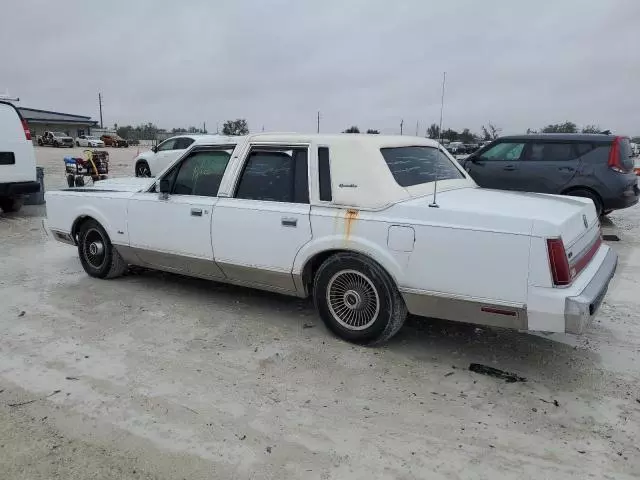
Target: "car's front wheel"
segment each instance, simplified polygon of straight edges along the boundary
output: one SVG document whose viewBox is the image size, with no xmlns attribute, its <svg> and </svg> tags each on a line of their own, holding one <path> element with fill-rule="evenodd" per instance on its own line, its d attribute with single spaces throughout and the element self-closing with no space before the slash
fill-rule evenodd
<svg viewBox="0 0 640 480">
<path fill-rule="evenodd" d="M 123 275 L 127 269 L 128 265 L 113 246 L 108 235 L 102 226 L 96 220 L 91 219 L 84 222 L 79 229 L 78 238 L 78 246 L 79 256 L 83 267 L 87 274 L 93 277 L 100 278 L 114 278 Z"/>
<path fill-rule="evenodd" d="M 136 163 L 135 172 L 135 176 L 138 177 L 151 177 L 151 173 L 150 168 L 147 162 L 145 161 L 140 161 Z"/>
<path fill-rule="evenodd" d="M 76 142 L 76 146 L 79 147 L 80 147 L 80 144 L 77 140 Z"/>
<path fill-rule="evenodd" d="M 395 284 L 387 272 L 378 263 L 365 256 L 346 252 L 332 255 L 320 267 L 315 275 L 313 289 L 314 301 L 319 314 L 328 328 L 338 336 L 348 341 L 360 344 L 371 345 L 383 343 L 397 333 L 405 321 L 407 314 L 406 306 Z"/>
</svg>

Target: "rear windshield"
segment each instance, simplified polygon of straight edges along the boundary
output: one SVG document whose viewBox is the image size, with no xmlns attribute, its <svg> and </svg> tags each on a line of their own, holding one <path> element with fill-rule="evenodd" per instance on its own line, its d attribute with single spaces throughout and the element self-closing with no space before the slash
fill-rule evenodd
<svg viewBox="0 0 640 480">
<path fill-rule="evenodd" d="M 619 141 L 620 154 L 621 158 L 621 162 L 628 171 L 632 170 L 634 166 L 634 161 L 632 157 L 632 152 L 630 142 L 628 138 L 620 138 Z"/>
<path fill-rule="evenodd" d="M 395 180 L 400 186 L 405 187 L 441 180 L 460 179 L 465 177 L 453 162 L 441 151 L 433 147 L 416 146 L 410 147 L 381 148 L 381 152 Z"/>
</svg>

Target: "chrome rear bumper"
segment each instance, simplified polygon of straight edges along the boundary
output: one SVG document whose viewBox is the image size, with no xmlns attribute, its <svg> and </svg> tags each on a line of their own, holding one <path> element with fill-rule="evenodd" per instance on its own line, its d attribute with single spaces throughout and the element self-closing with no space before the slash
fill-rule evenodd
<svg viewBox="0 0 640 480">
<path fill-rule="evenodd" d="M 611 249 L 609 249 L 600 267 L 592 279 L 578 295 L 566 298 L 565 303 L 565 333 L 581 334 L 591 324 L 600 305 L 607 291 L 610 282 L 615 272 L 617 265 L 617 254 Z"/>
</svg>

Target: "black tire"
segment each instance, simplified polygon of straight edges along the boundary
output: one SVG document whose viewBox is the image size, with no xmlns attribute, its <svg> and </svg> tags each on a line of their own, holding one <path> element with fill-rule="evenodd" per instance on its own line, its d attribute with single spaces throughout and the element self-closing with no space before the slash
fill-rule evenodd
<svg viewBox="0 0 640 480">
<path fill-rule="evenodd" d="M 80 260 L 85 271 L 89 275 L 93 277 L 105 279 L 115 278 L 123 275 L 126 271 L 128 266 L 124 260 L 118 252 L 113 246 L 107 233 L 99 223 L 92 219 L 84 222 L 80 227 L 78 235 L 78 249 Z"/>
<path fill-rule="evenodd" d="M 73 174 L 69 174 L 68 176 L 67 174 L 67 183 L 69 188 L 71 188 L 75 186 L 75 179 Z"/>
<path fill-rule="evenodd" d="M 53 142 L 53 147 L 56 148 L 60 147 L 59 146 L 58 142 L 56 141 Z"/>
<path fill-rule="evenodd" d="M 138 177 L 151 177 L 150 167 L 146 161 L 140 161 L 136 163 L 135 170 L 135 176 Z"/>
<path fill-rule="evenodd" d="M 75 179 L 75 186 L 77 187 L 81 187 L 85 186 L 85 181 L 83 176 L 76 176 Z"/>
<path fill-rule="evenodd" d="M 3 212 L 8 213 L 16 212 L 20 210 L 23 205 L 23 199 L 14 197 L 0 197 L 0 208 Z"/>
<path fill-rule="evenodd" d="M 80 145 L 78 141 L 76 141 L 76 146 L 79 147 L 80 147 Z"/>
<path fill-rule="evenodd" d="M 37 142 L 39 146 L 43 146 L 43 142 L 42 139 L 38 139 Z"/>
<path fill-rule="evenodd" d="M 577 189 L 566 192 L 566 195 L 575 196 L 584 198 L 588 198 L 592 200 L 595 206 L 598 217 L 603 216 L 604 210 L 602 199 L 596 193 L 586 189 Z"/>
<path fill-rule="evenodd" d="M 407 315 L 406 305 L 392 279 L 382 267 L 367 257 L 352 253 L 338 253 L 330 257 L 323 263 L 315 274 L 313 288 L 314 302 L 320 316 L 327 327 L 340 338 L 355 343 L 365 345 L 374 345 L 383 343 L 396 334 L 403 324 Z"/>
</svg>

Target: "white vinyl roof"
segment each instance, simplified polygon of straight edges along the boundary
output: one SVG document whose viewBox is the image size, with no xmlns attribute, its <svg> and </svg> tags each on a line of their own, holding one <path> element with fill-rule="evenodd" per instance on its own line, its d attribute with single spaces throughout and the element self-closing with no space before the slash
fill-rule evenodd
<svg viewBox="0 0 640 480">
<path fill-rule="evenodd" d="M 278 145 L 310 145 L 311 149 L 309 161 L 312 172 L 317 172 L 316 148 L 323 146 L 329 147 L 332 194 L 332 204 L 351 208 L 366 209 L 381 209 L 398 202 L 433 193 L 434 182 L 405 187 L 400 186 L 394 178 L 380 150 L 382 148 L 417 146 L 438 147 L 438 141 L 420 137 L 355 134 L 327 134 L 262 133 L 249 135 L 245 137 L 203 136 L 196 139 L 195 145 L 218 144 L 239 144 L 247 140 L 253 145 L 273 144 Z M 458 166 L 463 178 L 456 180 L 438 181 L 438 192 L 476 185 L 463 169 Z M 452 162 L 457 165 L 455 159 L 442 149 Z"/>
</svg>

